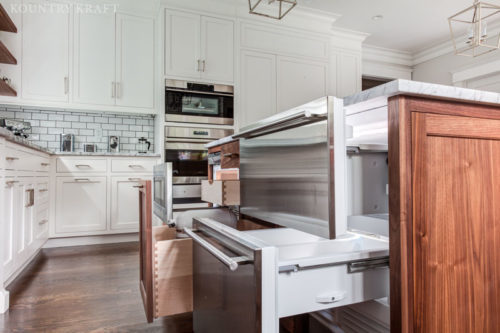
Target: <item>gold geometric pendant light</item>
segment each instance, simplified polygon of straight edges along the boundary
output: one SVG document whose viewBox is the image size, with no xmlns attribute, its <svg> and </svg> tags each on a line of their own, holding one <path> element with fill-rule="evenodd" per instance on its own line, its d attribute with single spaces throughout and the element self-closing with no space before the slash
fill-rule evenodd
<svg viewBox="0 0 500 333">
<path fill-rule="evenodd" d="M 475 0 L 473 5 L 448 18 L 450 31 L 455 50 L 455 54 L 470 57 L 476 57 L 491 52 L 500 48 L 500 32 L 492 33 L 491 29 L 494 23 L 500 23 L 500 6 L 487 3 L 477 0 Z"/>
<path fill-rule="evenodd" d="M 294 8 L 297 4 L 297 0 L 248 0 L 249 4 L 249 13 L 266 17 L 275 19 L 280 20 Z"/>
</svg>

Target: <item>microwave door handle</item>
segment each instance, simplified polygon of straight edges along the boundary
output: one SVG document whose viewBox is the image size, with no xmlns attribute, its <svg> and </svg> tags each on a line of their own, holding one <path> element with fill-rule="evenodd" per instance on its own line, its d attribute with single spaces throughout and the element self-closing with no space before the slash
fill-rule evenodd
<svg viewBox="0 0 500 333">
<path fill-rule="evenodd" d="M 249 261 L 248 257 L 230 257 L 205 240 L 201 237 L 196 234 L 191 228 L 185 227 L 184 229 L 185 233 L 193 239 L 197 243 L 204 248 L 213 255 L 220 261 L 224 264 L 232 271 L 236 271 L 238 268 L 240 263 Z"/>
<path fill-rule="evenodd" d="M 297 127 L 327 119 L 327 114 L 322 114 L 312 113 L 309 111 L 305 110 L 297 114 L 294 114 L 290 116 L 278 119 L 254 128 L 252 128 L 234 135 L 233 134 L 233 138 L 243 138 L 247 139 L 265 135 L 281 131 L 288 129 Z"/>
</svg>

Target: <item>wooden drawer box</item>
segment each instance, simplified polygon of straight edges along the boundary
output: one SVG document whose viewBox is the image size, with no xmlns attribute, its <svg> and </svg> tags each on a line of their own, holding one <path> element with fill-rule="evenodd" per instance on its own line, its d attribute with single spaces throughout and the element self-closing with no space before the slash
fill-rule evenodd
<svg viewBox="0 0 500 333">
<path fill-rule="evenodd" d="M 101 159 L 83 159 L 61 158 L 57 158 L 57 164 L 56 169 L 58 173 L 83 173 L 98 172 L 105 173 L 107 170 L 107 161 L 105 158 Z"/>
<path fill-rule="evenodd" d="M 208 202 L 219 205 L 224 206 L 240 205 L 240 181 L 236 180 L 215 181 L 203 180 L 202 183 L 202 192 L 201 196 L 202 200 Z"/>
<path fill-rule="evenodd" d="M 221 146 L 221 169 L 239 168 L 240 164 L 239 147 L 239 141 L 235 141 L 235 142 L 228 143 Z"/>
<path fill-rule="evenodd" d="M 193 311 L 192 272 L 192 238 L 180 239 L 176 239 L 176 229 L 164 226 L 153 227 L 153 261 L 154 311 L 154 318 L 189 312 Z"/>
</svg>

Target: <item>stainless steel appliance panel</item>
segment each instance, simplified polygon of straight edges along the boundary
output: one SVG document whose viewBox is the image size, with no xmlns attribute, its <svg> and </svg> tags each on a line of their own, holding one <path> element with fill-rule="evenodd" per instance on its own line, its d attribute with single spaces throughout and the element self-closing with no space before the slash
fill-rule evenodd
<svg viewBox="0 0 500 333">
<path fill-rule="evenodd" d="M 310 233 L 321 237 L 333 239 L 347 231 L 345 209 L 345 152 L 343 111 L 341 101 L 328 97 L 276 115 L 243 129 L 236 137 L 240 137 L 240 171 L 241 193 L 241 213 L 269 222 Z"/>
<path fill-rule="evenodd" d="M 156 165 L 153 172 L 153 208 L 154 214 L 160 218 L 165 223 L 169 223 L 173 218 L 173 214 L 172 171 L 172 163 L 165 163 L 164 164 Z"/>
<path fill-rule="evenodd" d="M 207 225 L 206 219 L 194 218 L 193 225 L 194 231 L 189 228 L 184 229 L 193 240 L 193 293 L 194 297 L 193 312 L 193 328 L 195 332 L 234 332 L 245 333 L 261 332 L 261 250 L 256 246 L 252 246 L 244 240 L 225 232 L 223 227 L 218 223 L 211 227 L 210 219 Z"/>
<path fill-rule="evenodd" d="M 304 224 L 315 234 L 319 233 L 328 235 L 329 221 L 329 159 L 327 139 L 327 121 L 322 121 L 305 127 L 300 127 L 279 132 L 240 142 L 240 171 L 241 193 L 241 209 L 242 213 L 267 221 L 293 228 L 303 230 Z"/>
<path fill-rule="evenodd" d="M 170 126 L 166 126 L 165 129 L 166 140 L 167 142 L 171 139 L 177 139 L 181 138 L 184 139 L 189 138 L 193 139 L 216 140 L 233 134 L 233 130 L 225 129 L 204 128 L 192 127 L 184 127 Z"/>
</svg>

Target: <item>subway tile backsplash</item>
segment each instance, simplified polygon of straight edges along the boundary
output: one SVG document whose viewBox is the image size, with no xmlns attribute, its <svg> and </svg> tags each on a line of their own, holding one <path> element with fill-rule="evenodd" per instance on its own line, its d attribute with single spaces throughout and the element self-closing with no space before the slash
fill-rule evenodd
<svg viewBox="0 0 500 333">
<path fill-rule="evenodd" d="M 28 108 L 7 106 L 0 106 L 0 118 L 23 120 L 31 123 L 32 129 L 28 132 L 30 141 L 42 147 L 56 151 L 60 151 L 60 134 L 75 134 L 75 151 L 83 151 L 83 144 L 88 143 L 97 145 L 98 152 L 108 152 L 108 136 L 115 135 L 120 137 L 120 151 L 134 153 L 138 151 L 137 143 L 139 137 L 146 137 L 151 143 L 150 152 L 154 152 L 154 115 L 108 113 L 71 111 Z"/>
</svg>

